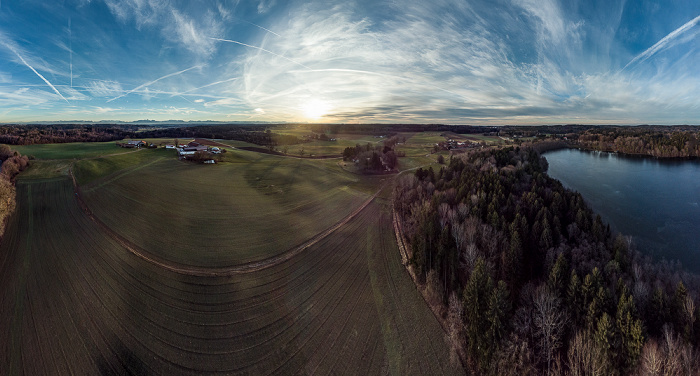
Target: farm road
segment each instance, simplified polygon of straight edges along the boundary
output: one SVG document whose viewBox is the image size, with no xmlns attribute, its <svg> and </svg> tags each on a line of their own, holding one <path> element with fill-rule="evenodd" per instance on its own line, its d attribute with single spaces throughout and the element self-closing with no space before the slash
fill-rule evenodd
<svg viewBox="0 0 700 376">
<path fill-rule="evenodd" d="M 85 214 L 112 238 L 134 255 L 148 262 L 173 272 L 186 275 L 205 277 L 215 277 L 228 276 L 253 272 L 268 268 L 288 260 L 292 258 L 331 234 L 347 223 L 361 212 L 374 200 L 384 187 L 381 188 L 354 211 L 332 226 L 322 232 L 317 234 L 305 242 L 277 256 L 259 261 L 221 268 L 214 268 L 196 267 L 178 264 L 160 259 L 137 245 L 113 230 L 93 214 L 83 199 L 82 195 L 71 166 L 70 173 L 76 198 L 80 207 Z"/>
</svg>

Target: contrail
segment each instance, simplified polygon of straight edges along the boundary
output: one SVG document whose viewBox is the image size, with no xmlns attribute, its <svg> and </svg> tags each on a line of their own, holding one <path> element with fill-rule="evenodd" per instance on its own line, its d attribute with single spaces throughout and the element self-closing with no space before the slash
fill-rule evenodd
<svg viewBox="0 0 700 376">
<path fill-rule="evenodd" d="M 169 74 L 147 83 L 141 85 L 121 95 L 108 100 L 105 102 L 110 102 L 123 97 L 143 88 L 151 85 L 163 79 L 178 75 L 193 69 L 201 67 L 202 66 L 197 65 L 183 70 L 181 71 Z"/>
<path fill-rule="evenodd" d="M 238 18 L 242 21 L 252 25 L 266 31 L 279 37 L 281 37 L 280 35 L 266 28 L 256 24 L 240 18 Z"/>
<path fill-rule="evenodd" d="M 6 45 L 8 47 L 13 51 L 22 62 L 24 64 L 29 68 L 38 76 L 50 87 L 65 101 L 68 103 L 70 103 L 56 88 L 56 87 L 49 82 L 45 77 L 38 72 L 24 60 L 24 59 L 15 49 L 11 47 Z"/>
<path fill-rule="evenodd" d="M 69 42 L 70 62 L 70 83 L 71 89 L 73 86 L 73 75 L 72 54 L 72 36 L 71 23 L 71 19 L 70 17 L 68 22 Z"/>
<path fill-rule="evenodd" d="M 171 96 L 173 97 L 177 95 L 185 94 L 194 91 L 204 88 L 223 83 L 233 81 L 239 79 L 239 77 L 234 77 L 236 78 L 232 78 L 215 82 L 199 87 L 188 90 L 185 91 L 180 93 L 174 94 Z"/>
<path fill-rule="evenodd" d="M 647 59 L 668 45 L 672 40 L 676 38 L 683 33 L 690 29 L 696 25 L 700 22 L 700 16 L 697 17 L 683 25 L 677 29 L 667 35 L 651 47 L 646 50 L 632 59 L 622 70 L 635 63 L 643 61 Z"/>
<path fill-rule="evenodd" d="M 293 63 L 303 67 L 309 70 L 311 70 L 311 68 L 305 65 L 295 61 L 286 57 L 260 47 L 251 45 L 236 41 L 232 40 L 223 39 L 217 38 L 212 38 L 210 37 L 209 39 L 225 42 L 233 43 L 238 44 L 243 46 L 260 50 L 289 61 Z"/>
</svg>

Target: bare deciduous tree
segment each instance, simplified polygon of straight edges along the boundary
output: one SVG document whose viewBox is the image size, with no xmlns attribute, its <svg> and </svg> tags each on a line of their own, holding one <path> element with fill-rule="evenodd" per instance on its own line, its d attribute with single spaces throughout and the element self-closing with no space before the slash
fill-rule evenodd
<svg viewBox="0 0 700 376">
<path fill-rule="evenodd" d="M 523 376 L 536 375 L 537 373 L 533 358 L 533 352 L 527 340 L 516 333 L 511 333 L 510 337 L 505 341 L 498 355 L 497 370 L 493 373 L 503 376 Z"/>
<path fill-rule="evenodd" d="M 464 248 L 465 239 L 464 226 L 463 224 L 457 224 L 457 222 L 453 222 L 453 225 L 451 229 L 452 234 L 457 250 L 460 251 Z"/>
<path fill-rule="evenodd" d="M 539 351 L 543 359 L 546 364 L 547 374 L 550 374 L 553 360 L 558 349 L 561 347 L 565 320 L 565 315 L 562 309 L 559 298 L 546 287 L 546 285 L 542 285 L 537 290 L 534 298 L 533 321 L 535 328 L 534 333 L 538 343 Z"/>
<path fill-rule="evenodd" d="M 476 262 L 480 255 L 480 253 L 474 243 L 469 243 L 465 248 L 462 254 L 463 261 L 468 272 L 473 269 Z"/>
<path fill-rule="evenodd" d="M 642 353 L 639 374 L 643 376 L 658 376 L 662 375 L 663 368 L 665 359 L 665 355 L 663 350 L 655 340 L 649 340 L 644 347 Z"/>
<path fill-rule="evenodd" d="M 568 375 L 573 376 L 601 376 L 606 374 L 607 367 L 605 357 L 600 348 L 596 346 L 594 341 L 589 334 L 584 331 L 579 331 L 570 341 L 567 360 L 568 359 L 569 370 Z"/>
<path fill-rule="evenodd" d="M 450 210 L 450 206 L 446 203 L 442 203 L 438 208 L 439 217 L 441 228 L 445 228 L 445 226 L 449 223 L 449 219 L 448 214 Z"/>
<path fill-rule="evenodd" d="M 472 244 L 476 242 L 476 237 L 480 222 L 479 220 L 473 217 L 470 217 L 465 220 L 463 224 L 466 238 L 466 242 Z"/>
</svg>

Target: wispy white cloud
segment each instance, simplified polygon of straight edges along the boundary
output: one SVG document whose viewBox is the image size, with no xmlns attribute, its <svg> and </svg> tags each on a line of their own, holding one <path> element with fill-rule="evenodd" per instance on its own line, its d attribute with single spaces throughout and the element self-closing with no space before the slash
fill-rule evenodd
<svg viewBox="0 0 700 376">
<path fill-rule="evenodd" d="M 93 80 L 88 85 L 86 89 L 95 97 L 111 97 L 121 95 L 124 91 L 120 83 L 115 81 Z"/>
<path fill-rule="evenodd" d="M 675 95 L 667 91 L 654 96 L 645 89 L 665 81 L 680 82 L 680 78 L 673 74 L 636 80 L 624 75 L 611 74 L 610 66 L 588 66 L 589 71 L 581 69 L 586 23 L 566 15 L 558 2 L 517 1 L 518 5 L 529 17 L 511 22 L 526 22 L 517 30 L 534 30 L 528 41 L 536 56 L 525 62 L 518 62 L 518 45 L 507 39 L 509 35 L 493 29 L 494 20 L 463 3 L 446 0 L 438 3 L 412 2 L 402 3 L 390 19 L 379 21 L 357 16 L 351 5 L 322 9 L 308 5 L 299 9 L 273 26 L 284 31 L 279 38 L 263 38 L 262 51 L 248 51 L 244 66 L 243 97 L 251 108 L 265 108 L 269 117 L 303 119 L 303 107 L 310 101 L 321 101 L 327 110 L 325 121 L 431 121 L 495 123 L 516 122 L 609 121 L 649 116 L 664 108 L 672 98 L 683 106 L 693 106 L 687 101 L 677 101 L 699 91 L 688 84 L 684 95 Z M 280 59 L 270 51 L 284 52 L 284 60 Z M 310 69 L 295 69 L 294 65 L 302 65 Z"/>
<path fill-rule="evenodd" d="M 173 32 L 177 35 L 178 39 L 186 48 L 199 55 L 207 57 L 214 52 L 214 42 L 206 36 L 210 35 L 219 35 L 221 32 L 221 24 L 214 18 L 212 12 L 203 17 L 202 25 L 197 25 L 195 21 L 177 10 L 173 9 L 172 12 L 173 22 Z"/>
<path fill-rule="evenodd" d="M 293 2 L 220 0 L 194 3 L 181 0 L 70 0 L 71 7 L 49 3 L 0 27 L 0 54 L 11 63 L 0 67 L 0 114 L 8 111 L 14 116 L 27 115 L 26 105 L 38 113 L 71 116 L 127 118 L 171 116 L 292 121 L 307 120 L 307 114 L 326 112 L 320 121 L 373 121 L 476 123 L 629 122 L 676 122 L 685 118 L 700 121 L 700 66 L 700 50 L 695 42 L 700 34 L 700 17 L 688 22 L 687 14 L 697 14 L 700 6 L 691 4 L 684 15 L 671 4 L 660 13 L 629 16 L 625 0 L 611 0 L 603 5 L 559 0 L 469 0 L 403 0 L 399 2 L 378 2 L 369 7 L 364 0 L 313 0 Z M 665 30 L 676 29 L 661 39 L 650 35 L 657 30 Z M 116 108 L 110 103 L 130 95 L 123 108 Z M 29 29 L 30 20 L 39 20 L 38 30 Z M 105 5 L 113 17 L 102 15 Z M 6 38 L 7 31 L 22 37 Z M 636 47 L 652 46 L 640 53 Z M 15 46 L 19 56 L 6 46 Z M 64 25 L 56 34 L 56 25 Z"/>
<path fill-rule="evenodd" d="M 190 16 L 184 11 L 180 10 L 172 3 L 160 0 L 105 0 L 105 1 L 113 15 L 122 22 L 133 20 L 137 28 L 150 27 L 159 28 L 164 39 L 180 44 L 200 58 L 206 59 L 214 52 L 213 43 L 207 36 L 218 35 L 222 32 L 222 25 L 217 14 L 228 16 L 227 10 L 218 2 L 216 10 L 202 12 L 196 19 Z"/>
<path fill-rule="evenodd" d="M 267 13 L 276 4 L 276 0 L 259 0 L 257 9 L 258 13 Z"/>
</svg>

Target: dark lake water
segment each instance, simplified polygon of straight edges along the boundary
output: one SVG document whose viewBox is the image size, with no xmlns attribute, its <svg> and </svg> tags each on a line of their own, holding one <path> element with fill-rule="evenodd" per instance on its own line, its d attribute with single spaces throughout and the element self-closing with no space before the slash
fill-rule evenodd
<svg viewBox="0 0 700 376">
<path fill-rule="evenodd" d="M 637 249 L 658 259 L 679 260 L 690 271 L 700 273 L 700 160 L 660 160 L 652 158 L 624 156 L 612 153 L 582 151 L 574 149 L 564 149 L 543 154 L 549 162 L 548 175 L 559 180 L 568 188 L 580 192 L 591 207 L 615 230 L 632 237 Z"/>
</svg>

